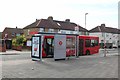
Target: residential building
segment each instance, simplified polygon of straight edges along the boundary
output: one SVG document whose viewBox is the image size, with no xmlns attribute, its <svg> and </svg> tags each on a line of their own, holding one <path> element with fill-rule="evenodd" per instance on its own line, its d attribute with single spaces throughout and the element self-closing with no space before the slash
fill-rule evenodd
<svg viewBox="0 0 120 80">
<path fill-rule="evenodd" d="M 60 27 L 59 33 L 60 31 L 60 33 L 71 34 L 75 34 L 84 35 L 88 35 L 88 30 L 76 24 L 77 23 L 70 22 L 70 19 L 66 19 L 65 21 L 60 21 L 54 20 L 54 22 L 56 22 Z M 78 32 L 74 29 L 77 27 L 78 27 Z"/>
<path fill-rule="evenodd" d="M 64 21 L 53 20 L 53 18 L 54 17 L 50 16 L 46 19 L 41 19 L 39 20 L 35 19 L 37 20 L 33 23 L 23 28 L 23 30 L 25 35 L 28 40 L 31 39 L 31 36 L 39 32 L 50 32 L 61 33 L 72 34 L 76 34 L 75 27 L 78 26 L 79 28 L 79 34 L 82 35 L 86 35 L 87 34 L 88 36 L 88 30 L 85 29 L 80 26 L 79 26 L 75 23 L 70 22 L 70 19 L 67 19 Z"/>
<path fill-rule="evenodd" d="M 0 32 L 0 39 L 2 39 L 2 32 Z"/>
<path fill-rule="evenodd" d="M 11 28 L 7 27 L 3 30 L 2 35 L 2 39 L 5 39 L 6 47 L 6 49 L 11 49 L 12 47 L 12 39 L 16 37 L 17 36 L 19 36 L 23 34 L 23 30 L 19 28 L 15 27 L 17 28 Z"/>
<path fill-rule="evenodd" d="M 108 48 L 117 47 L 120 45 L 120 40 L 118 39 L 120 32 L 120 30 L 116 28 L 108 27 L 105 26 L 105 24 L 101 24 L 101 26 L 98 26 L 94 28 L 89 31 L 89 35 L 94 36 L 98 36 L 99 38 L 99 42 L 101 47 L 102 47 L 103 49 L 104 45 L 105 42 L 105 46 Z"/>
<path fill-rule="evenodd" d="M 37 34 L 39 32 L 58 32 L 60 28 L 57 24 L 57 23 L 54 22 L 52 17 L 48 17 L 48 19 L 41 19 L 39 20 L 35 19 L 37 20 L 33 23 L 23 28 L 24 33 L 27 39 L 31 39 L 32 35 Z"/>
</svg>

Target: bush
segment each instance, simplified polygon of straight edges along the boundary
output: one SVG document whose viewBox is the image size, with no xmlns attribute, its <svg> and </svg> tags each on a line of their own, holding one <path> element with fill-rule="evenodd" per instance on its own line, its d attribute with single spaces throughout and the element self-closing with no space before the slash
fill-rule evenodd
<svg viewBox="0 0 120 80">
<path fill-rule="evenodd" d="M 16 46 L 16 38 L 12 39 L 12 45 L 15 46 Z"/>
<path fill-rule="evenodd" d="M 23 46 L 23 45 L 26 40 L 25 36 L 23 35 L 19 35 L 21 36 L 18 36 L 12 40 L 12 44 L 15 46 Z"/>
</svg>

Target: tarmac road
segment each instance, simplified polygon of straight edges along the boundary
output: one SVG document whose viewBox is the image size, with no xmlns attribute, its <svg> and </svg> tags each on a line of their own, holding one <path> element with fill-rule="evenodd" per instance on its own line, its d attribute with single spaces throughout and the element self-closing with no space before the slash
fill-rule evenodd
<svg viewBox="0 0 120 80">
<path fill-rule="evenodd" d="M 9 55 L 1 55 L 2 57 L 2 77 L 5 78 L 118 78 L 118 55 L 116 55 L 118 51 L 119 52 L 116 48 L 115 50 L 108 50 L 109 52 L 106 57 L 103 56 L 104 52 L 102 49 L 98 54 L 86 56 L 81 56 L 78 58 L 71 58 L 68 60 L 56 61 L 55 62 L 53 58 L 44 58 L 42 62 L 32 61 L 30 55 L 31 57 L 31 53 L 26 51 L 19 52 L 15 51 L 9 51 L 5 52 Z M 12 55 L 10 54 L 15 53 Z M 113 55 L 110 55 L 111 54 Z"/>
</svg>

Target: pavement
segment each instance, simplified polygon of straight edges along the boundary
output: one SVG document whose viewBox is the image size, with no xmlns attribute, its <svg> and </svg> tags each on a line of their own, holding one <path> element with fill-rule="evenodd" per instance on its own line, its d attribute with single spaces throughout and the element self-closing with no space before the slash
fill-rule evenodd
<svg viewBox="0 0 120 80">
<path fill-rule="evenodd" d="M 2 55 L 2 77 L 5 78 L 118 78 L 118 50 L 109 50 L 109 53 L 107 53 L 107 57 L 104 57 L 104 50 L 99 50 L 101 51 L 97 54 L 86 56 L 81 56 L 78 58 L 71 58 L 68 60 L 54 61 L 54 59 L 52 58 L 43 58 L 42 62 L 36 61 L 32 61 L 31 57 L 31 52 L 29 51 L 20 51 L 22 52 L 10 51 L 6 52 L 7 54 L 11 53 L 17 53 L 14 55 L 4 55 L 5 53 Z"/>
<path fill-rule="evenodd" d="M 5 52 L 0 52 L 0 55 L 14 55 L 24 53 L 30 53 L 32 51 L 24 50 L 20 51 L 12 50 L 8 50 Z"/>
</svg>

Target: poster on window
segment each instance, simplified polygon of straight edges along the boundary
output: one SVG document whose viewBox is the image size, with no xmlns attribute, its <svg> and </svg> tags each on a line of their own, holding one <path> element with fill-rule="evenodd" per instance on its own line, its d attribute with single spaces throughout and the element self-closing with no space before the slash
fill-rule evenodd
<svg viewBox="0 0 120 80">
<path fill-rule="evenodd" d="M 32 57 L 35 58 L 40 58 L 40 54 L 41 50 L 40 52 L 41 49 L 41 45 L 40 47 L 41 43 L 41 37 L 40 36 L 38 37 L 34 36 L 36 37 L 32 37 Z"/>
</svg>

